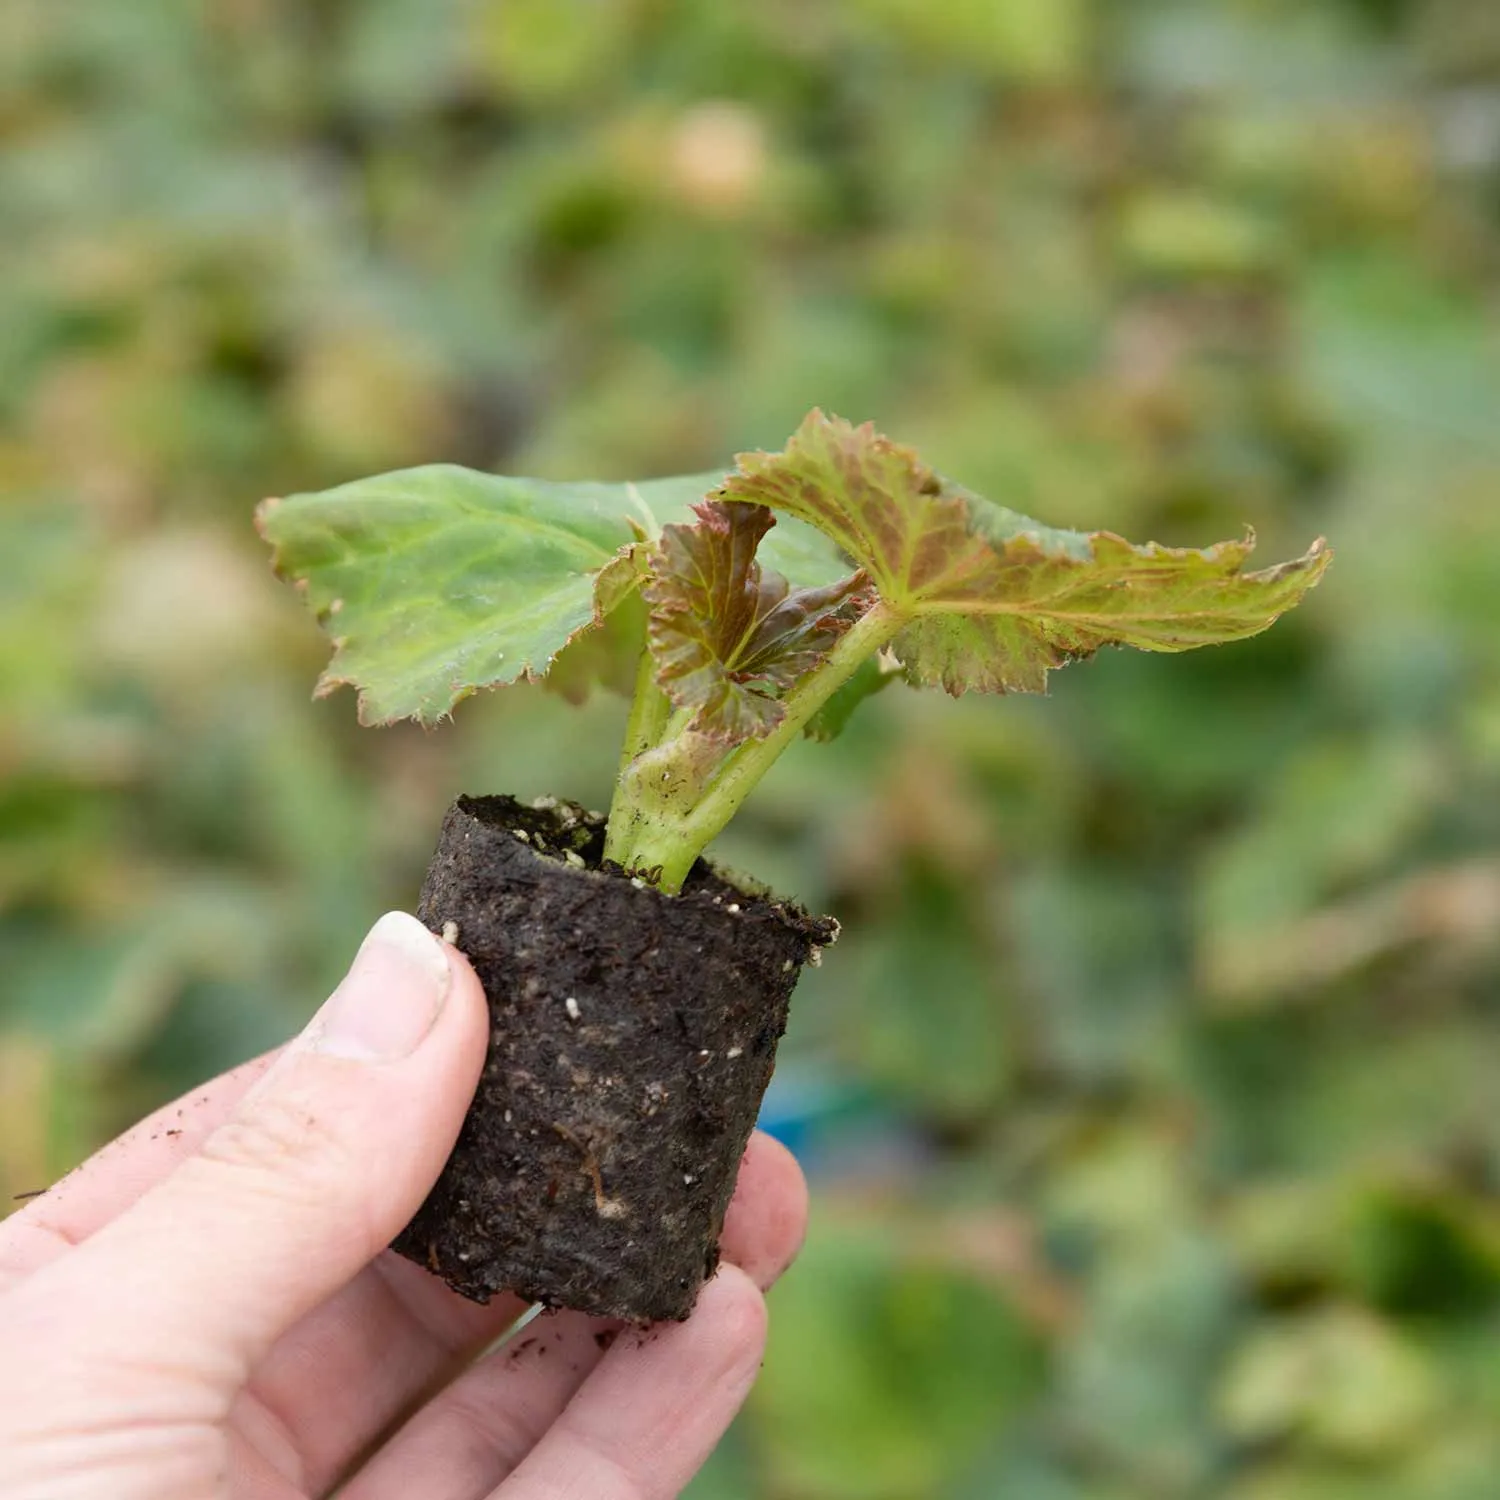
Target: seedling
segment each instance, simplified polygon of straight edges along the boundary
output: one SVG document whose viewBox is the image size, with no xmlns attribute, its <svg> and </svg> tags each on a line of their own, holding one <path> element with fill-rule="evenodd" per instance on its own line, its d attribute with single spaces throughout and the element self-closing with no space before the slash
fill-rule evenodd
<svg viewBox="0 0 1500 1500">
<path fill-rule="evenodd" d="M 775 761 L 797 738 L 838 735 L 862 701 L 898 679 L 951 692 L 1043 692 L 1050 671 L 1113 644 L 1171 653 L 1260 633 L 1321 578 L 1331 555 L 1321 540 L 1297 560 L 1249 573 L 1250 536 L 1201 550 L 1132 545 L 1112 534 L 1055 530 L 965 490 L 874 430 L 811 412 L 780 454 L 741 454 L 734 472 L 618 485 L 502 478 L 444 465 L 414 469 L 264 504 L 258 517 L 281 574 L 302 586 L 336 648 L 318 691 L 357 686 L 362 723 L 437 722 L 477 689 L 554 675 L 565 691 L 625 677 L 634 692 L 607 822 L 601 829 L 578 809 L 525 810 L 496 798 L 458 804 L 425 887 L 422 915 L 438 931 L 450 922 L 484 978 L 495 1017 L 490 1070 L 461 1148 L 463 1192 L 441 1185 L 401 1246 L 474 1296 L 522 1281 L 527 1295 L 627 1316 L 686 1315 L 712 1251 L 799 966 L 830 932 L 794 910 L 723 884 L 699 859 Z M 675 1093 L 658 1073 L 683 1071 L 655 1045 L 643 1079 L 619 1085 L 635 1037 L 646 980 L 627 909 L 653 933 L 707 909 L 728 946 L 683 935 L 694 960 L 658 980 L 696 1091 L 714 1062 L 712 1112 L 734 1116 L 714 1152 L 682 1145 L 702 1124 L 672 1116 L 667 1138 L 640 1152 L 630 1142 Z M 654 1219 L 680 1220 L 684 1203 L 630 1186 L 631 1155 L 664 1154 L 703 1231 L 668 1268 L 668 1292 L 588 1288 L 575 1264 L 554 1285 L 540 1262 L 558 1254 L 557 1203 L 572 1199 L 615 1235 L 578 1254 L 618 1261 L 629 1233 L 657 1250 Z M 563 913 L 535 894 L 539 878 L 568 888 L 566 954 L 586 953 L 570 978 L 534 969 L 536 953 L 513 936 L 539 901 L 538 927 L 558 933 Z M 573 1160 L 560 1179 L 478 1127 L 476 1113 L 492 1107 Z M 524 1127 L 516 1111 L 539 1070 L 572 1071 L 584 1108 L 531 1099 Z M 727 990 L 749 982 L 737 966 L 754 933 L 768 1020 L 758 1029 Z M 523 1186 L 475 1208 L 504 1153 Z M 498 887 L 523 890 L 504 934 L 494 931 Z M 639 1105 L 631 1117 L 596 1106 L 616 1086 Z M 520 1064 L 515 1036 L 536 1025 L 542 1039 Z M 744 1078 L 755 1096 L 744 1108 L 723 1103 Z M 527 1240 L 519 1259 L 499 1242 Z"/>
</svg>

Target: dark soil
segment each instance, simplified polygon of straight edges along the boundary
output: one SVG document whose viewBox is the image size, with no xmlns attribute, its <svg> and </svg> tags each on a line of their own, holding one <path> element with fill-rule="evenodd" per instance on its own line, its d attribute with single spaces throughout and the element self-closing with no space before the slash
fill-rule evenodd
<svg viewBox="0 0 1500 1500">
<path fill-rule="evenodd" d="M 394 1247 L 476 1301 L 508 1289 L 531 1301 L 637 1321 L 685 1318 L 718 1262 L 718 1241 L 738 1168 L 768 1082 L 799 968 L 836 934 L 836 925 L 729 883 L 701 860 L 675 898 L 616 871 L 601 870 L 604 821 L 569 803 L 530 808 L 504 797 L 461 798 L 449 812 L 423 890 L 419 916 L 435 932 L 447 931 L 476 969 L 489 1001 L 493 1027 L 484 1075 L 453 1155 L 426 1202 Z"/>
</svg>

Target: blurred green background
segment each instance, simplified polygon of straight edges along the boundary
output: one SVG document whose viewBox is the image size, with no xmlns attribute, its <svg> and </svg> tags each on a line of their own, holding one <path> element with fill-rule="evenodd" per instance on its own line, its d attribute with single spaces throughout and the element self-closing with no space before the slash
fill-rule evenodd
<svg viewBox="0 0 1500 1500">
<path fill-rule="evenodd" d="M 1500 8 L 1479 0 L 12 0 L 0 9 L 0 1202 L 42 1185 L 152 1103 L 284 1036 L 325 992 L 375 913 L 411 902 L 444 804 L 461 789 L 604 799 L 624 705 L 600 698 L 579 712 L 535 688 L 482 696 L 440 732 L 355 730 L 352 698 L 308 701 L 324 645 L 292 595 L 274 584 L 249 519 L 258 498 L 435 458 L 557 478 L 694 471 L 783 439 L 810 404 L 877 421 L 954 478 L 1049 521 L 1195 545 L 1255 527 L 1269 562 L 1327 532 L 1340 557 L 1308 605 L 1256 642 L 1176 659 L 1112 654 L 1057 676 L 1050 700 L 884 695 L 843 742 L 791 753 L 721 844 L 724 858 L 845 919 L 845 940 L 803 984 L 776 1103 L 817 1178 L 816 1226 L 803 1263 L 775 1295 L 773 1349 L 751 1408 L 693 1491 L 696 1500 L 1489 1500 L 1500 1462 Z"/>
</svg>

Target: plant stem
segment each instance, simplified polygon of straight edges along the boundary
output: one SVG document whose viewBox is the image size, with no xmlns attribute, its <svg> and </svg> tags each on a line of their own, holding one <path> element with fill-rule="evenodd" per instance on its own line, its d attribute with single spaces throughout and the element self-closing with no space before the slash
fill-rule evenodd
<svg viewBox="0 0 1500 1500">
<path fill-rule="evenodd" d="M 622 804 L 627 769 L 641 756 L 656 748 L 664 738 L 673 716 L 672 704 L 656 682 L 656 667 L 648 644 L 643 644 L 638 665 L 633 699 L 627 723 L 617 780 L 617 791 L 611 809 L 606 835 L 605 859 L 624 865 L 635 820 Z"/>
<path fill-rule="evenodd" d="M 798 735 L 808 721 L 864 661 L 890 642 L 906 620 L 879 602 L 843 636 L 820 667 L 794 688 L 785 701 L 785 715 L 775 730 L 764 739 L 748 741 L 732 751 L 702 794 L 685 810 L 651 812 L 640 806 L 620 808 L 623 857 L 615 856 L 626 868 L 661 868 L 659 888 L 670 893 L 677 892 L 696 858 L 736 813 L 751 790 Z M 669 740 L 661 749 L 666 753 L 673 742 Z M 611 831 L 616 817 L 612 808 Z"/>
<path fill-rule="evenodd" d="M 673 712 L 670 701 L 657 683 L 655 663 L 648 645 L 643 645 L 637 671 L 633 700 L 627 724 L 619 770 L 621 774 L 636 757 L 658 745 L 664 737 Z"/>
</svg>

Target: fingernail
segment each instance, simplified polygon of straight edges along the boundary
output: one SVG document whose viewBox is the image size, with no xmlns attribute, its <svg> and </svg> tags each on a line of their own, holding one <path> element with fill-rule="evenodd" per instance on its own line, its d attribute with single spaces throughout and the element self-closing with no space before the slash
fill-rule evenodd
<svg viewBox="0 0 1500 1500">
<path fill-rule="evenodd" d="M 437 938 L 410 914 L 397 911 L 383 916 L 368 933 L 345 979 L 308 1025 L 302 1044 L 324 1054 L 366 1061 L 393 1061 L 410 1055 L 432 1029 L 452 982 L 447 954 Z"/>
</svg>

